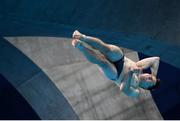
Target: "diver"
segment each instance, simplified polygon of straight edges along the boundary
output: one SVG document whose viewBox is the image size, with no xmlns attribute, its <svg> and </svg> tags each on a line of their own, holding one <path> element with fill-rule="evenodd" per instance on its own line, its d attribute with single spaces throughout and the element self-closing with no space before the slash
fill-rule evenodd
<svg viewBox="0 0 180 121">
<path fill-rule="evenodd" d="M 72 39 L 72 45 L 76 48 L 78 48 L 83 55 L 87 58 L 87 60 L 94 64 L 97 64 L 101 71 L 105 74 L 108 79 L 112 81 L 119 86 L 120 90 L 130 97 L 136 97 L 141 93 L 141 89 L 149 90 L 153 90 L 159 86 L 160 80 L 156 78 L 159 66 L 160 57 L 151 57 L 143 59 L 137 62 L 135 62 L 128 58 L 124 56 L 124 54 L 122 50 L 118 47 L 114 45 L 104 43 L 103 41 L 97 38 L 85 35 L 76 30 L 76 31 L 73 32 Z M 144 70 L 148 68 L 150 68 L 151 72 L 151 74 L 147 73 L 143 73 L 143 69 Z"/>
</svg>

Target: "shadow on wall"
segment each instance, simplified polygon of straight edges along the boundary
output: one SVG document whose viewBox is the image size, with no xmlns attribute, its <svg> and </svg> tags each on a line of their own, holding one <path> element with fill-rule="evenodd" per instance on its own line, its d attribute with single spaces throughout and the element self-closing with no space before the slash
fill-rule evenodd
<svg viewBox="0 0 180 121">
<path fill-rule="evenodd" d="M 54 84 L 45 74 L 41 69 L 37 66 L 27 57 L 15 47 L 6 40 L 0 37 L 0 95 L 0 119 L 37 119 L 78 119 L 77 115 L 73 110 L 71 106 L 61 92 L 57 88 Z"/>
<path fill-rule="evenodd" d="M 21 120 L 25 119 L 30 120 L 40 120 L 39 116 L 36 113 L 28 103 L 14 87 L 9 83 L 7 79 L 5 79 L 0 73 L 0 119 L 3 120 L 14 120 L 12 119 Z"/>
</svg>

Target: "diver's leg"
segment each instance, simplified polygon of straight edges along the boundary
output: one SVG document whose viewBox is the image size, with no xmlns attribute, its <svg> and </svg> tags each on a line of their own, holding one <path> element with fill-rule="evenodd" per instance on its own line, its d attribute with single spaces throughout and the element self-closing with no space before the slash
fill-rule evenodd
<svg viewBox="0 0 180 121">
<path fill-rule="evenodd" d="M 104 73 L 107 77 L 108 78 L 111 80 L 115 80 L 117 77 L 117 71 L 115 67 L 112 63 L 108 61 L 104 55 L 97 50 L 96 50 L 90 46 L 86 43 L 76 39 L 73 39 L 72 43 L 73 45 L 74 46 L 80 50 L 81 53 L 82 51 L 82 53 L 91 63 L 96 64 L 102 69 Z"/>
<path fill-rule="evenodd" d="M 149 57 L 151 58 L 146 58 L 141 60 L 136 63 L 137 66 L 141 68 L 142 68 L 142 70 L 149 68 L 151 69 L 151 74 L 156 77 L 158 71 L 160 58 L 158 57 Z"/>
<path fill-rule="evenodd" d="M 73 37 L 74 39 L 78 39 L 87 43 L 94 48 L 98 50 L 106 56 L 108 60 L 112 61 L 113 62 L 120 60 L 122 58 L 123 54 L 122 50 L 118 47 L 117 46 L 104 43 L 103 41 L 97 38 L 89 36 L 87 36 L 83 34 L 82 34 L 76 30 L 75 32 L 74 30 Z"/>
</svg>

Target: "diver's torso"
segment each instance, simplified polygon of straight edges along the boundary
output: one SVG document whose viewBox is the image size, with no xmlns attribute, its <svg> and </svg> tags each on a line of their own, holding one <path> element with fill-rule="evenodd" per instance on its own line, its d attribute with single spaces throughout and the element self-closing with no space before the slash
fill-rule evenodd
<svg viewBox="0 0 180 121">
<path fill-rule="evenodd" d="M 134 66 L 136 63 L 130 59 L 126 57 L 124 57 L 124 62 L 123 67 L 118 79 L 117 78 L 116 84 L 119 85 L 123 82 L 121 81 L 125 81 L 127 80 L 123 80 L 125 76 L 125 74 L 126 74 L 130 71 L 130 67 Z M 133 74 L 132 78 L 131 79 L 131 86 L 136 87 L 137 87 L 139 83 L 138 76 L 137 74 Z"/>
</svg>

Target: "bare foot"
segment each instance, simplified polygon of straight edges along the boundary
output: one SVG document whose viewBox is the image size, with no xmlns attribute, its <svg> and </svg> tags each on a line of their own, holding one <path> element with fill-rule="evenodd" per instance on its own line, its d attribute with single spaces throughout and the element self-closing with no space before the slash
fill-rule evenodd
<svg viewBox="0 0 180 121">
<path fill-rule="evenodd" d="M 72 43 L 73 47 L 76 47 L 79 41 L 78 39 L 72 39 Z"/>
<path fill-rule="evenodd" d="M 73 33 L 72 38 L 75 39 L 79 39 L 79 40 L 85 36 L 86 35 L 81 34 L 78 30 L 75 30 Z"/>
</svg>

